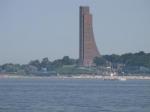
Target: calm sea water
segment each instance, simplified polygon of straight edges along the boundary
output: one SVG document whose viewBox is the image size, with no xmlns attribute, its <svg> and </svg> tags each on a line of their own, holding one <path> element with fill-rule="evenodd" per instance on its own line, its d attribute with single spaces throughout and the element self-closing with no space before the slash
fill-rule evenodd
<svg viewBox="0 0 150 112">
<path fill-rule="evenodd" d="M 118 81 L 114 81 L 108 80 L 110 81 L 96 80 L 87 80 L 67 79 L 63 80 L 59 79 L 0 79 L 0 112 L 150 112 L 150 81 L 146 80 L 140 80 Z"/>
</svg>

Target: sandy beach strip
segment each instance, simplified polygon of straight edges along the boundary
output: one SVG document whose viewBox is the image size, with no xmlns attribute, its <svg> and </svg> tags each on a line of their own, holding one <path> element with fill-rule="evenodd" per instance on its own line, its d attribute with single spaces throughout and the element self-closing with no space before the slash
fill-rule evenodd
<svg viewBox="0 0 150 112">
<path fill-rule="evenodd" d="M 25 78 L 39 79 L 42 78 L 47 79 L 45 78 L 50 79 L 93 79 L 108 80 L 150 80 L 150 76 L 109 76 L 95 75 L 85 75 L 87 74 L 77 75 L 67 76 L 63 75 L 59 76 L 38 76 L 30 75 L 32 76 L 22 75 L 16 75 L 12 74 L 14 75 L 10 74 L 12 75 L 8 74 L 2 74 L 4 75 L 0 75 L 0 79 L 7 78 L 18 78 L 16 79 L 22 78 L 20 79 Z"/>
</svg>

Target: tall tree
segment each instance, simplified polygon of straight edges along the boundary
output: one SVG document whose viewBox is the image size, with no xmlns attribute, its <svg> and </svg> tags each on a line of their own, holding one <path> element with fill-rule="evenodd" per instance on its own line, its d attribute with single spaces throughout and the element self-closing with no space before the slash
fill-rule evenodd
<svg viewBox="0 0 150 112">
<path fill-rule="evenodd" d="M 30 61 L 29 65 L 31 65 L 35 67 L 39 70 L 41 69 L 40 61 L 38 60 L 32 60 L 34 61 Z"/>
</svg>

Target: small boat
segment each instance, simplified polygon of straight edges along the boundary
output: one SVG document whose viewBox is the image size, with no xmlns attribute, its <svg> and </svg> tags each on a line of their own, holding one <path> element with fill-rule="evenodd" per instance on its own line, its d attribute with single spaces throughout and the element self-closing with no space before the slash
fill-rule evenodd
<svg viewBox="0 0 150 112">
<path fill-rule="evenodd" d="M 124 77 L 121 77 L 117 79 L 121 81 L 125 81 L 128 80 Z"/>
</svg>

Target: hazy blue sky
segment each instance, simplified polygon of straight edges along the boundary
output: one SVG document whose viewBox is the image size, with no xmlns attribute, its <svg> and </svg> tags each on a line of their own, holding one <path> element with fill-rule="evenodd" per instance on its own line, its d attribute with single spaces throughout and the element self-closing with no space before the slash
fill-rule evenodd
<svg viewBox="0 0 150 112">
<path fill-rule="evenodd" d="M 20 63 L 27 63 L 33 59 L 41 59 L 47 57 L 51 60 L 57 59 L 67 55 L 73 58 L 78 58 L 79 38 L 79 5 L 86 5 L 90 6 L 91 13 L 93 14 L 93 26 L 95 38 L 98 48 L 101 54 L 110 54 L 114 53 L 116 54 L 120 54 L 128 52 L 137 52 L 142 50 L 146 52 L 150 52 L 150 0 L 0 0 L 0 65 L 7 62 Z"/>
</svg>

